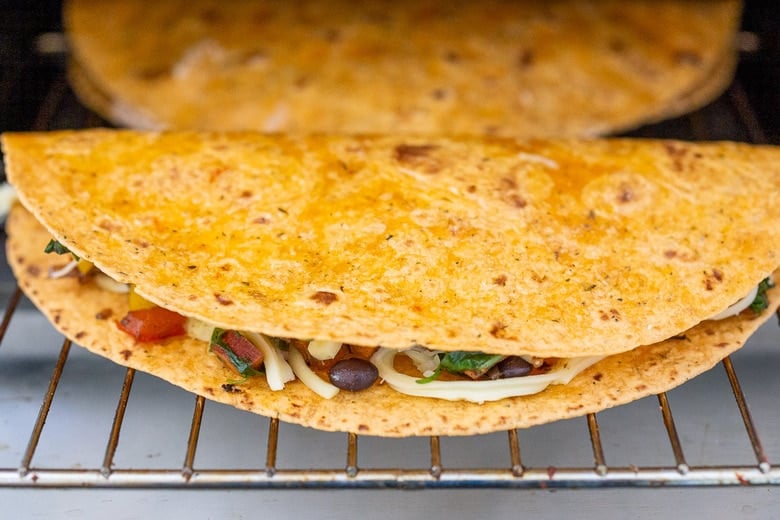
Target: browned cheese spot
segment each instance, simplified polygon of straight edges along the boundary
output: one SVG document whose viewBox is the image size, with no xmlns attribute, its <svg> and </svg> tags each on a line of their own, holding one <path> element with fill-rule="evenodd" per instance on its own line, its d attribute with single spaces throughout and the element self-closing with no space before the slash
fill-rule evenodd
<svg viewBox="0 0 780 520">
<path fill-rule="evenodd" d="M 137 69 L 133 71 L 133 76 L 143 81 L 153 81 L 167 78 L 170 73 L 168 67 L 160 66 L 149 66 Z"/>
<path fill-rule="evenodd" d="M 518 67 L 521 69 L 525 69 L 533 65 L 535 60 L 535 55 L 532 49 L 524 49 L 519 53 L 517 61 Z"/>
<path fill-rule="evenodd" d="M 630 203 L 636 199 L 636 195 L 631 185 L 627 183 L 621 183 L 617 197 L 617 201 L 622 204 Z"/>
<path fill-rule="evenodd" d="M 674 170 L 680 172 L 684 170 L 684 161 L 689 152 L 689 149 L 677 143 L 671 142 L 667 142 L 664 147 L 669 156 L 672 160 L 672 165 Z"/>
<path fill-rule="evenodd" d="M 493 336 L 497 338 L 505 337 L 504 336 L 507 325 L 499 321 L 494 323 L 489 332 Z"/>
<path fill-rule="evenodd" d="M 625 52 L 627 46 L 624 40 L 620 38 L 614 37 L 608 42 L 608 46 L 610 50 L 614 52 L 619 54 Z"/>
<path fill-rule="evenodd" d="M 325 291 L 318 291 L 310 297 L 311 299 L 320 304 L 325 305 L 329 305 L 338 300 L 337 295 L 331 292 Z"/>
<path fill-rule="evenodd" d="M 710 291 L 714 289 L 715 285 L 723 281 L 723 273 L 715 267 L 711 272 L 704 272 L 704 282 L 706 290 Z"/>
<path fill-rule="evenodd" d="M 448 93 L 446 89 L 442 88 L 435 88 L 431 93 L 431 97 L 436 100 L 441 100 L 445 99 L 448 95 Z"/>
<path fill-rule="evenodd" d="M 121 224 L 105 219 L 98 223 L 98 227 L 107 231 L 113 232 L 120 231 L 122 228 Z"/>
<path fill-rule="evenodd" d="M 214 296 L 217 301 L 220 305 L 227 306 L 232 305 L 234 302 L 230 299 L 226 297 L 219 293 L 214 293 Z"/>
<path fill-rule="evenodd" d="M 113 310 L 110 308 L 105 308 L 96 313 L 95 315 L 95 319 L 100 320 L 105 320 L 110 318 L 113 314 Z"/>
<path fill-rule="evenodd" d="M 439 161 L 432 153 L 439 148 L 438 146 L 429 144 L 417 145 L 402 144 L 395 147 L 394 152 L 394 159 L 401 164 L 428 174 L 435 174 L 441 170 L 441 165 Z"/>
<path fill-rule="evenodd" d="M 507 281 L 507 276 L 503 274 L 498 276 L 493 279 L 493 284 L 500 286 L 505 286 Z"/>
<path fill-rule="evenodd" d="M 527 201 L 519 192 L 519 187 L 515 179 L 508 177 L 503 177 L 499 182 L 498 190 L 503 200 L 513 207 L 519 208 L 523 208 L 527 206 Z"/>
<path fill-rule="evenodd" d="M 461 61 L 461 56 L 456 51 L 450 50 L 443 54 L 443 56 L 444 60 L 448 62 L 453 64 L 458 63 Z"/>
</svg>

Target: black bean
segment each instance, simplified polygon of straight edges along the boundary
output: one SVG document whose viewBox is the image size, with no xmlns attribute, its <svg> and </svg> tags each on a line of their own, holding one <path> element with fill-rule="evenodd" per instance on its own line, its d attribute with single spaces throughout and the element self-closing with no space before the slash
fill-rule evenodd
<svg viewBox="0 0 780 520">
<path fill-rule="evenodd" d="M 487 376 L 492 380 L 505 378 L 522 377 L 528 375 L 531 371 L 533 367 L 531 364 L 521 357 L 517 356 L 509 356 L 497 364 L 488 371 Z"/>
<path fill-rule="evenodd" d="M 340 361 L 333 365 L 329 371 L 329 378 L 331 383 L 335 386 L 341 389 L 353 391 L 363 390 L 369 387 L 375 382 L 378 377 L 378 371 L 376 367 L 368 361 L 358 358 L 348 358 Z"/>
</svg>

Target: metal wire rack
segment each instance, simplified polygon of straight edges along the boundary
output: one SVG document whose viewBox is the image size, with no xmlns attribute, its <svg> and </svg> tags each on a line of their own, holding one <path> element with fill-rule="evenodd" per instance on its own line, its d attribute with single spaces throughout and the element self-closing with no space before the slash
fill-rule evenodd
<svg viewBox="0 0 780 520">
<path fill-rule="evenodd" d="M 358 456 L 359 436 L 345 433 L 346 452 L 343 466 L 330 469 L 286 469 L 277 465 L 277 450 L 279 442 L 279 420 L 273 419 L 268 422 L 264 466 L 253 469 L 221 468 L 200 468 L 195 464 L 205 405 L 204 397 L 195 395 L 191 423 L 181 467 L 168 469 L 118 468 L 114 466 L 114 458 L 119 442 L 124 418 L 135 377 L 135 370 L 127 369 L 114 413 L 111 430 L 106 440 L 103 460 L 99 467 L 68 468 L 37 466 L 33 460 L 73 344 L 64 339 L 23 456 L 18 467 L 0 469 L 0 487 L 121 487 L 144 488 L 214 488 L 239 487 L 278 488 L 369 488 L 473 487 L 530 488 L 780 485 L 780 468 L 771 465 L 762 444 L 735 370 L 729 357 L 722 362 L 755 459 L 742 465 L 691 465 L 687 462 L 666 393 L 657 395 L 660 414 L 674 458 L 674 465 L 654 467 L 615 467 L 608 465 L 601 439 L 597 414 L 588 414 L 587 421 L 593 464 L 589 467 L 528 467 L 524 466 L 517 430 L 507 431 L 508 455 L 504 468 L 450 469 L 443 461 L 439 437 L 429 437 L 429 464 L 422 469 L 364 468 L 360 466 Z M 9 299 L 0 327 L 0 346 L 23 296 L 18 288 Z"/>
<path fill-rule="evenodd" d="M 341 464 L 322 468 L 287 467 L 278 461 L 279 446 L 283 438 L 278 419 L 268 420 L 264 435 L 265 450 L 256 454 L 265 461 L 248 468 L 200 465 L 196 456 L 203 447 L 200 440 L 207 403 L 203 397 L 193 396 L 191 420 L 180 466 L 156 468 L 145 466 L 142 460 L 123 465 L 116 462 L 116 455 L 136 374 L 131 368 L 125 371 L 109 432 L 104 441 L 102 461 L 98 464 L 51 464 L 39 455 L 48 419 L 72 350 L 71 342 L 65 338 L 59 348 L 59 353 L 18 466 L 0 467 L 0 487 L 27 488 L 344 488 L 567 488 L 687 486 L 780 486 L 780 467 L 772 465 L 762 442 L 732 361 L 727 358 L 722 364 L 752 455 L 742 463 L 689 463 L 667 395 L 657 395 L 659 416 L 645 418 L 649 423 L 661 420 L 674 461 L 659 465 L 610 465 L 599 424 L 600 415 L 590 414 L 585 418 L 592 464 L 561 466 L 527 463 L 521 449 L 520 436 L 516 430 L 505 432 L 507 456 L 498 467 L 465 467 L 450 465 L 442 450 L 443 439 L 434 436 L 427 439 L 427 461 L 422 467 L 404 468 L 388 464 L 380 466 L 364 464 L 359 456 L 359 445 L 363 439 L 355 434 L 342 434 L 344 450 Z M 679 120 L 640 129 L 632 135 L 708 139 L 721 137 L 710 123 L 714 113 L 727 138 L 762 143 L 769 140 L 745 89 L 737 80 L 715 105 Z M 59 71 L 52 76 L 30 128 L 40 130 L 62 127 L 96 126 L 105 123 L 79 106 L 69 89 L 63 74 Z M 7 342 L 7 332 L 27 301 L 17 286 L 11 286 L 0 326 L 0 354 Z M 12 424 L 15 429 L 28 428 L 27 424 Z"/>
</svg>

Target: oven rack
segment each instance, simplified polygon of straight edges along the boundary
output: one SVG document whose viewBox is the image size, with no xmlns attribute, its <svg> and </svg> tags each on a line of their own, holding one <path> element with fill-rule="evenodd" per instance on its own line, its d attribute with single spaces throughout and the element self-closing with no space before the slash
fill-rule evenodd
<svg viewBox="0 0 780 520">
<path fill-rule="evenodd" d="M 429 463 L 422 469 L 361 467 L 358 456 L 359 435 L 343 433 L 346 450 L 343 466 L 323 469 L 287 469 L 277 463 L 277 449 L 280 437 L 278 418 L 269 421 L 265 439 L 265 464 L 253 469 L 199 467 L 195 462 L 206 401 L 202 396 L 194 396 L 192 418 L 181 467 L 156 469 L 115 467 L 114 458 L 119 443 L 125 412 L 133 386 L 136 370 L 126 369 L 101 465 L 97 467 L 52 467 L 35 464 L 35 454 L 72 347 L 71 340 L 64 339 L 23 456 L 18 467 L 0 467 L 0 487 L 79 488 L 399 488 L 405 489 L 454 487 L 535 488 L 543 489 L 568 488 L 780 485 L 780 467 L 770 464 L 730 357 L 721 361 L 755 459 L 742 465 L 692 465 L 687 462 L 666 392 L 657 395 L 660 415 L 674 459 L 673 465 L 652 467 L 610 466 L 600 436 L 598 414 L 589 414 L 586 418 L 593 463 L 590 467 L 526 467 L 523 463 L 517 429 L 506 431 L 509 455 L 504 467 L 476 469 L 449 467 L 442 455 L 439 436 L 429 437 Z M 0 348 L 23 296 L 18 287 L 11 296 L 0 324 Z"/>
<path fill-rule="evenodd" d="M 659 425 L 665 447 L 672 454 L 660 464 L 611 464 L 611 448 L 602 441 L 600 425 L 602 413 L 586 415 L 585 440 L 591 463 L 555 465 L 528 461 L 534 446 L 520 443 L 523 431 L 511 430 L 489 440 L 503 443 L 507 454 L 497 465 L 461 465 L 447 457 L 442 446 L 448 439 L 437 437 L 424 438 L 423 463 L 413 467 L 397 466 L 392 461 L 374 465 L 358 445 L 382 449 L 383 445 L 354 434 L 340 434 L 340 462 L 320 467 L 288 466 L 280 453 L 280 444 L 286 441 L 284 424 L 272 418 L 252 432 L 259 441 L 253 456 L 258 461 L 250 467 L 201 463 L 198 454 L 209 448 L 202 439 L 205 411 L 211 404 L 202 397 L 189 395 L 192 410 L 180 465 L 155 466 L 139 459 L 124 464 L 116 460 L 130 395 L 138 384 L 135 370 L 124 369 L 119 395 L 110 419 L 95 414 L 94 422 L 107 421 L 112 425 L 100 448 L 104 454 L 99 465 L 83 462 L 64 464 L 46 459 L 46 423 L 62 394 L 60 382 L 73 352 L 71 341 L 58 336 L 61 345 L 46 345 L 47 351 L 59 352 L 33 423 L 11 424 L 12 428 L 31 432 L 17 465 L 0 464 L 0 488 L 51 488 L 224 489 L 252 488 L 267 489 L 344 488 L 350 489 L 491 488 L 527 488 L 531 489 L 780 486 L 780 465 L 772 464 L 759 434 L 759 421 L 755 421 L 732 360 L 727 357 L 720 365 L 734 400 L 729 406 L 735 406 L 750 454 L 736 463 L 732 460 L 695 462 L 686 451 L 667 393 L 657 394 L 657 414 L 642 419 Z M 636 137 L 669 137 L 698 140 L 728 139 L 761 143 L 773 142 L 766 132 L 748 91 L 738 77 L 724 96 L 710 106 L 679 119 L 651 125 L 629 134 Z M 44 69 L 51 74 L 28 128 L 38 130 L 106 125 L 105 121 L 80 106 L 69 88 L 57 55 L 54 62 L 43 60 Z M 0 292 L 8 297 L 0 328 L 0 369 L 8 331 L 22 312 L 36 313 L 15 283 L 6 281 Z M 42 327 L 50 327 L 42 316 L 37 315 Z M 28 75 L 41 69 L 24 66 Z M 0 421 L 3 413 L 3 403 L 0 399 Z"/>
</svg>

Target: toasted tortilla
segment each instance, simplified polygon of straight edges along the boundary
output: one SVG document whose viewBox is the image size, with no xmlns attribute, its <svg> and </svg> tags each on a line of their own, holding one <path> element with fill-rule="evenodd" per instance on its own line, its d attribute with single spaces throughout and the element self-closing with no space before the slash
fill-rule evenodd
<svg viewBox="0 0 780 520">
<path fill-rule="evenodd" d="M 780 264 L 780 149 L 731 143 L 692 144 L 674 141 L 624 140 L 521 141 L 491 138 L 409 138 L 385 136 L 289 136 L 248 133 L 149 132 L 92 130 L 3 135 L 8 180 L 16 187 L 20 200 L 58 240 L 116 280 L 134 285 L 138 293 L 163 306 L 225 328 L 255 331 L 278 337 L 309 338 L 400 349 L 419 344 L 435 349 L 558 357 L 612 354 L 663 341 L 692 327 L 737 301 Z"/>
<path fill-rule="evenodd" d="M 751 334 L 775 312 L 780 302 L 780 288 L 769 290 L 770 307 L 757 317 L 750 310 L 722 321 L 707 321 L 672 339 L 608 357 L 581 373 L 566 385 L 552 385 L 539 394 L 480 404 L 406 396 L 381 383 L 357 393 L 343 391 L 331 399 L 322 399 L 298 381 L 289 382 L 282 391 L 271 391 L 262 377 L 254 377 L 241 384 L 234 384 L 237 376 L 206 350 L 206 344 L 190 338 L 173 338 L 159 343 L 139 344 L 118 329 L 116 323 L 127 311 L 127 296 L 101 290 L 97 285 L 72 277 L 53 280 L 48 277 L 49 269 L 61 267 L 66 261 L 61 257 L 43 254 L 43 246 L 51 236 L 28 211 L 17 205 L 7 219 L 8 257 L 22 289 L 59 331 L 78 344 L 119 364 L 149 373 L 204 397 L 252 412 L 317 429 L 394 437 L 417 435 L 467 435 L 526 427 L 595 412 L 670 389 L 709 369 L 722 359 L 742 346 Z"/>
<path fill-rule="evenodd" d="M 614 133 L 691 111 L 716 98 L 732 80 L 736 59 L 735 36 L 740 23 L 740 0 L 686 0 L 515 2 L 390 1 L 359 4 L 345 1 L 265 2 L 196 0 L 148 3 L 140 0 L 71 0 L 65 3 L 64 22 L 71 52 L 70 79 L 75 90 L 86 104 L 114 123 L 138 128 L 424 134 L 483 134 L 522 137 L 592 136 Z"/>
</svg>

